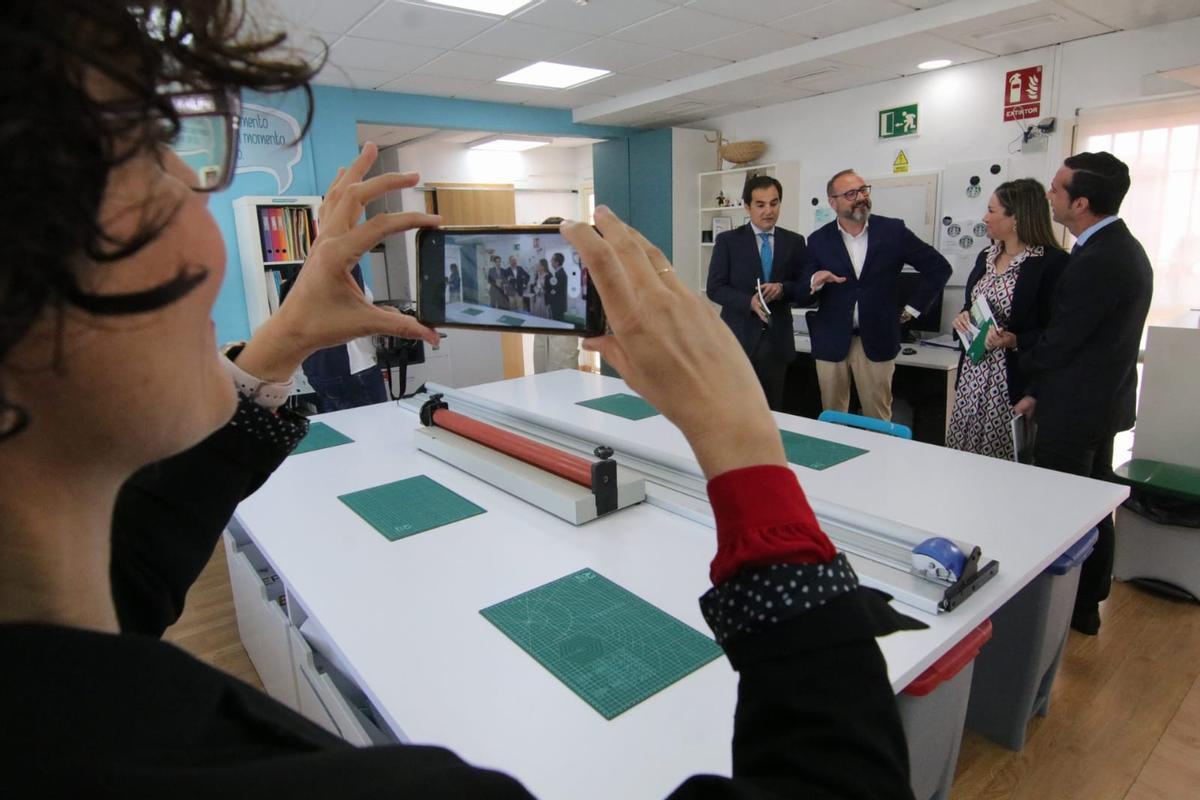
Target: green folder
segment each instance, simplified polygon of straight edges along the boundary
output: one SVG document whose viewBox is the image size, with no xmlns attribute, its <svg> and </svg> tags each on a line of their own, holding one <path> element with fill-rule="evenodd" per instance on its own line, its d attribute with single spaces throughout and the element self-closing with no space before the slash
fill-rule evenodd
<svg viewBox="0 0 1200 800">
<path fill-rule="evenodd" d="M 583 569 L 480 611 L 485 618 L 603 716 L 611 719 L 720 656 L 723 650 L 704 635 L 590 569 Z"/>
<path fill-rule="evenodd" d="M 501 315 L 497 321 L 500 324 L 508 326 L 518 327 L 524 325 L 526 321 L 524 318 L 512 316 L 513 315 Z"/>
<path fill-rule="evenodd" d="M 817 470 L 822 470 L 853 458 L 868 452 L 864 449 L 788 431 L 781 431 L 786 457 L 789 462 Z"/>
<path fill-rule="evenodd" d="M 464 308 L 461 313 L 470 316 L 477 316 L 483 314 L 484 310 L 480 308 L 472 307 Z"/>
<path fill-rule="evenodd" d="M 352 510 L 390 541 L 394 541 L 483 513 L 487 511 L 424 475 L 414 477 L 339 496 L 338 499 Z"/>
<path fill-rule="evenodd" d="M 310 425 L 308 433 L 293 450 L 290 455 L 295 455 L 354 442 L 353 440 L 323 422 L 315 422 Z"/>
<path fill-rule="evenodd" d="M 595 410 L 632 420 L 639 420 L 659 415 L 658 411 L 650 404 L 640 397 L 625 393 L 616 393 L 610 395 L 578 402 L 576 404 Z"/>
</svg>

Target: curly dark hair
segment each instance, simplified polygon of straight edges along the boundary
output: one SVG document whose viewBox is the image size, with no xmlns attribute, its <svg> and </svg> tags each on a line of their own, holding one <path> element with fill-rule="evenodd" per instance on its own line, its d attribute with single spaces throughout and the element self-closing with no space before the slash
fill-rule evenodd
<svg viewBox="0 0 1200 800">
<path fill-rule="evenodd" d="M 104 232 L 97 217 L 110 169 L 161 144 L 164 124 L 169 135 L 178 130 L 179 120 L 164 90 L 211 90 L 248 88 L 269 92 L 302 89 L 308 99 L 303 131 L 307 131 L 312 113 L 311 79 L 320 66 L 285 48 L 285 32 L 265 33 L 247 16 L 240 0 L 7 0 L 0 22 L 0 153 L 6 185 L 0 196 L 0 238 L 6 249 L 0 269 L 0 364 L 40 317 L 50 311 L 60 316 L 67 305 L 99 314 L 127 313 L 161 307 L 183 296 L 203 280 L 204 268 L 182 273 L 159 287 L 121 298 L 122 303 L 86 294 L 77 280 L 82 266 L 125 258 L 151 242 L 171 217 L 145 218 L 136 234 L 120 242 Z M 27 413 L 6 400 L 0 382 L 0 440 L 16 434 L 28 423 Z M 115 86 L 119 99 L 101 102 L 84 87 L 99 77 Z"/>
</svg>

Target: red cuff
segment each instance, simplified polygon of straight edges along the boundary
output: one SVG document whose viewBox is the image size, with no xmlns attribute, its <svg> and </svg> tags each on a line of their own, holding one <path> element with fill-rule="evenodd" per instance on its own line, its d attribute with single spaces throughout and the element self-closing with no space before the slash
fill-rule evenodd
<svg viewBox="0 0 1200 800">
<path fill-rule="evenodd" d="M 770 465 L 742 468 L 721 474 L 710 480 L 707 487 L 716 521 L 718 551 L 710 567 L 710 577 L 714 585 L 720 584 L 742 569 L 784 563 L 808 564 L 828 562 L 836 556 L 836 549 L 819 526 L 795 475 L 788 467 Z"/>
</svg>

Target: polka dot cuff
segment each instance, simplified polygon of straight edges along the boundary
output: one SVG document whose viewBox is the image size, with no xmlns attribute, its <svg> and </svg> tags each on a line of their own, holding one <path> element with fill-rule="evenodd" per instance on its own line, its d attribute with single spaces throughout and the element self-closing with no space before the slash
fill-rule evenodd
<svg viewBox="0 0 1200 800">
<path fill-rule="evenodd" d="M 742 571 L 705 593 L 700 599 L 701 610 L 718 643 L 723 646 L 729 642 L 758 632 L 820 606 L 834 598 L 858 588 L 858 579 L 844 554 L 839 553 L 826 564 L 776 564 Z"/>
<path fill-rule="evenodd" d="M 280 450 L 283 456 L 291 451 L 307 433 L 309 426 L 308 420 L 302 416 L 284 408 L 272 411 L 265 408 L 252 399 L 239 394 L 239 400 L 237 410 L 229 425 L 258 440 Z"/>
</svg>

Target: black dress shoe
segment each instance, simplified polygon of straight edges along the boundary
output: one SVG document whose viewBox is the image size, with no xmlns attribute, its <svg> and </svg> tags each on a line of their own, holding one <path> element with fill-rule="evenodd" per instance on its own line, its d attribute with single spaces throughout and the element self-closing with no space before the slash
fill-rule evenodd
<svg viewBox="0 0 1200 800">
<path fill-rule="evenodd" d="M 1089 608 L 1076 608 L 1073 613 L 1070 624 L 1071 628 L 1084 635 L 1093 636 L 1097 635 L 1099 630 L 1101 621 L 1097 606 Z"/>
</svg>

